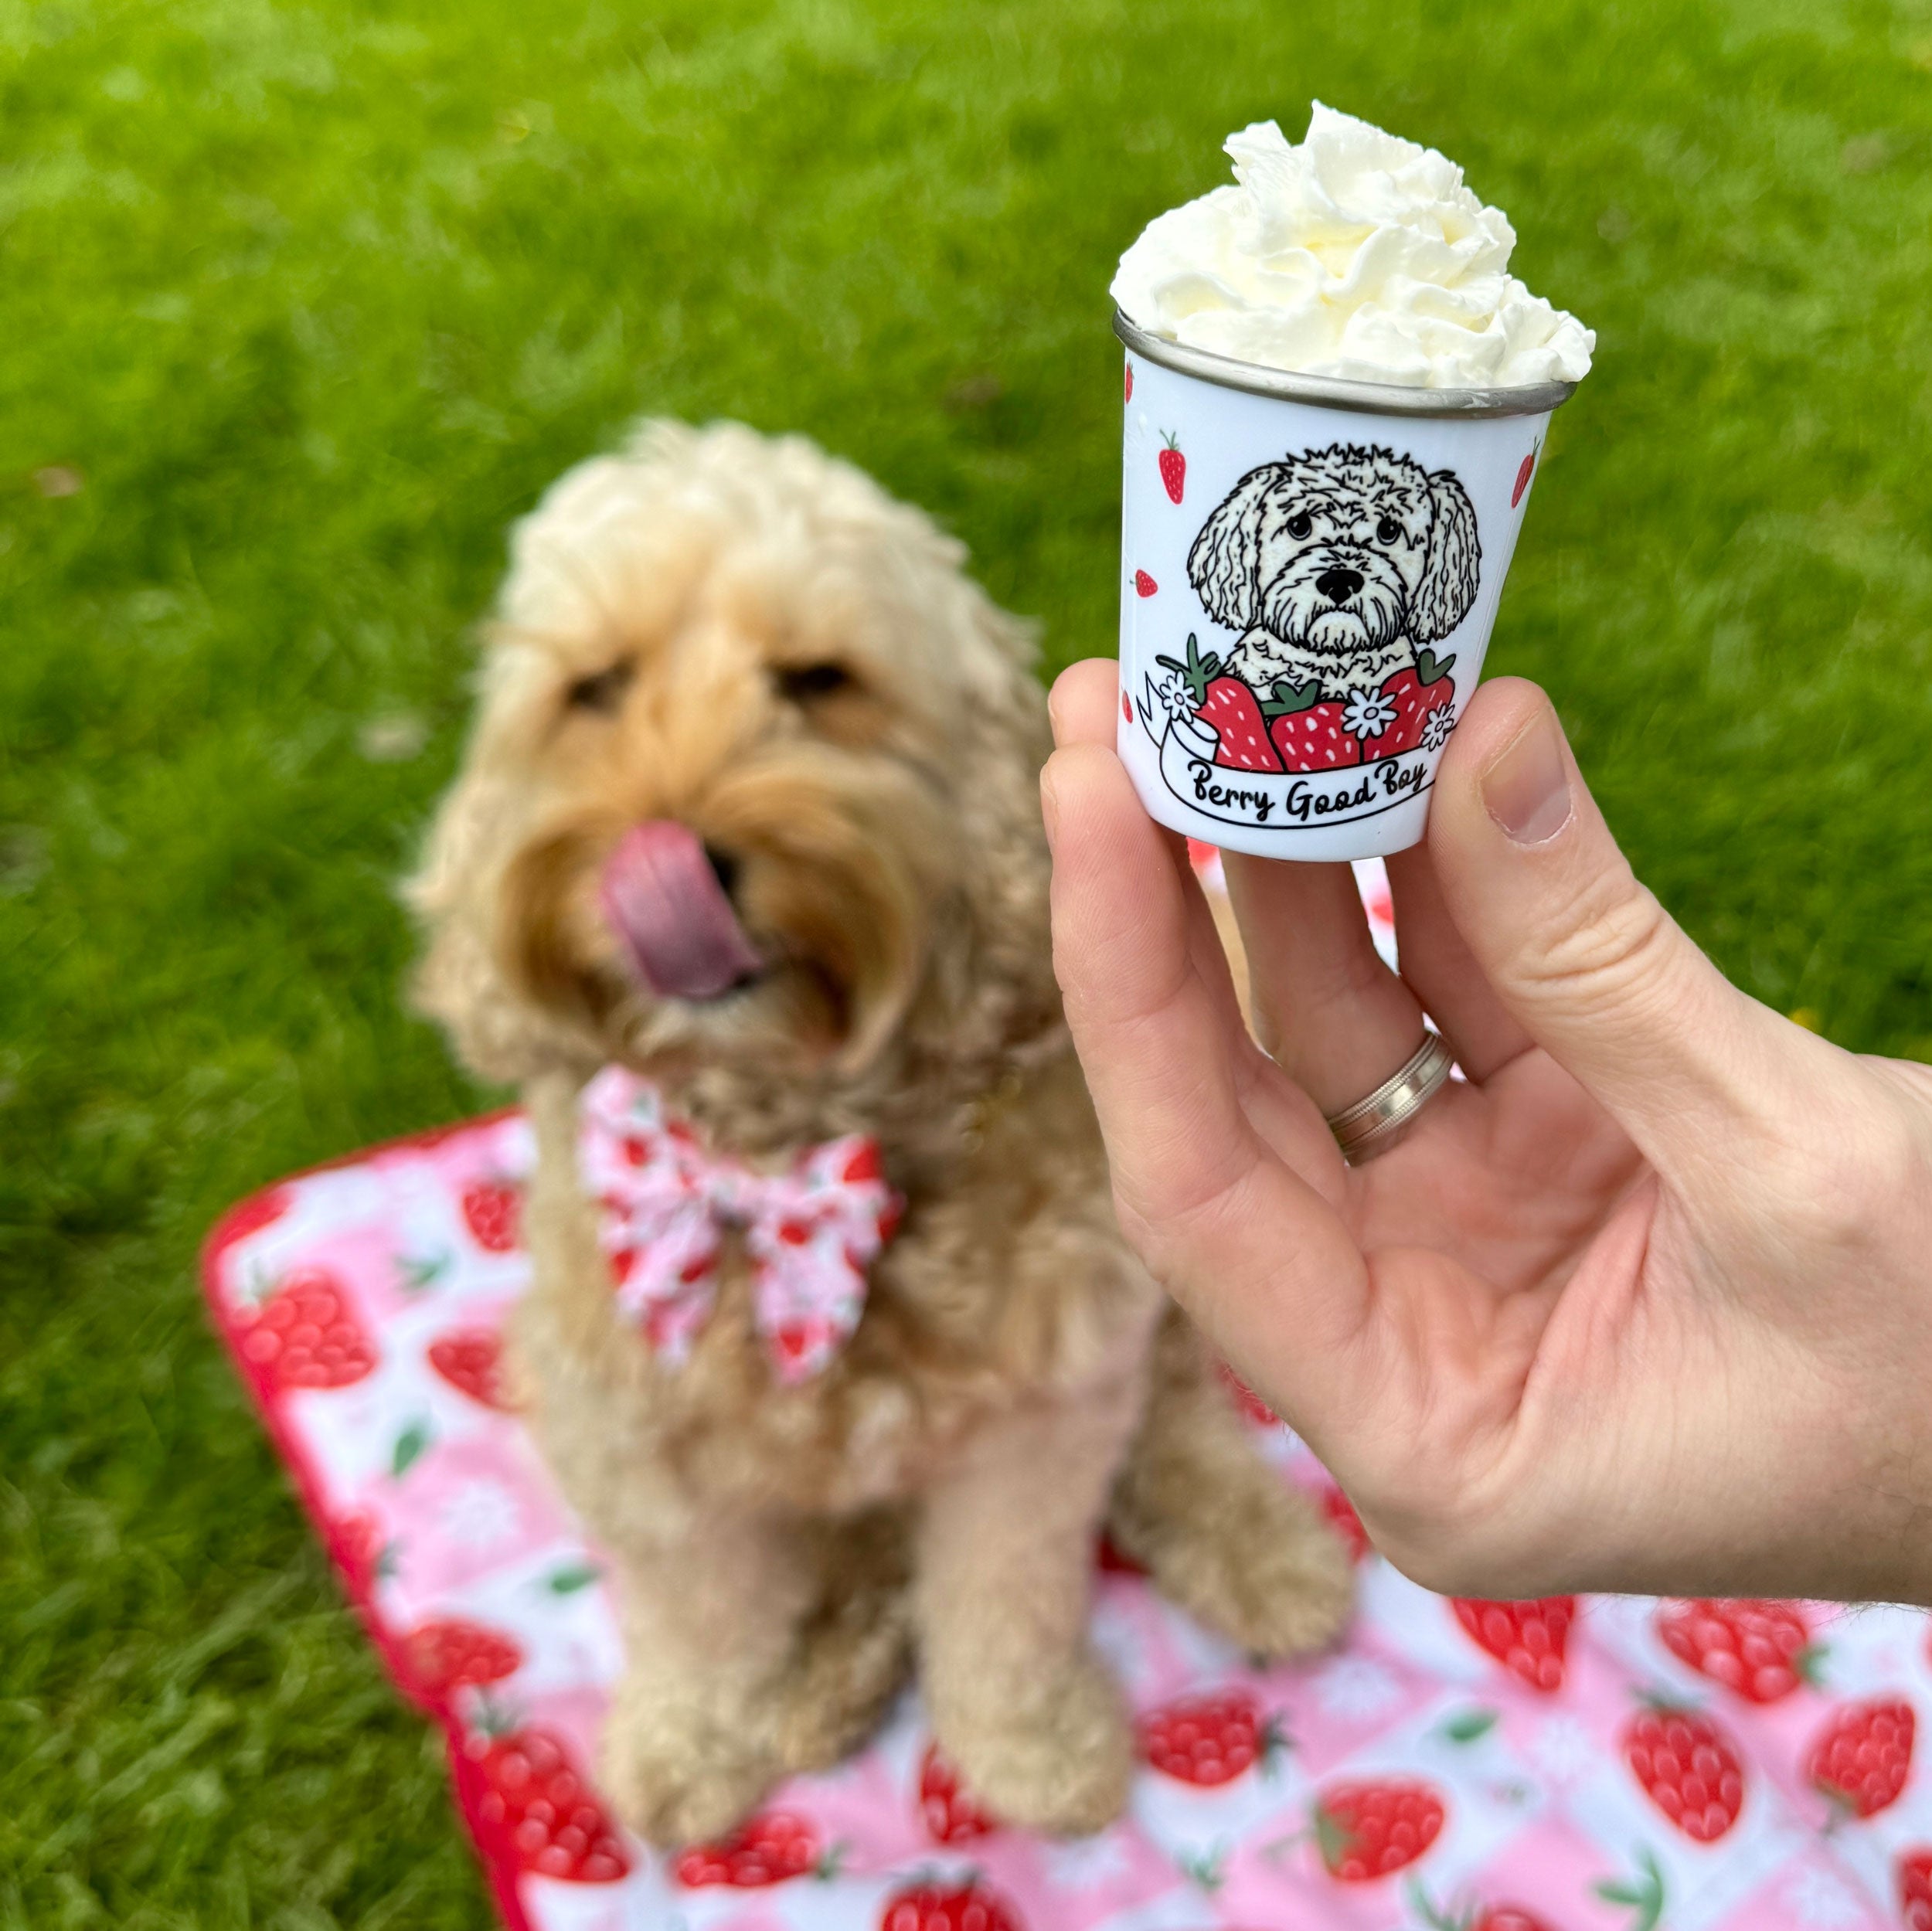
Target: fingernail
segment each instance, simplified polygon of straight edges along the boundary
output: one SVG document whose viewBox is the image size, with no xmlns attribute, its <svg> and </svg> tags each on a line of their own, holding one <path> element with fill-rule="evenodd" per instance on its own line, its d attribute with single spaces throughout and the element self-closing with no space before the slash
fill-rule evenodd
<svg viewBox="0 0 1932 1931">
<path fill-rule="evenodd" d="M 1043 770 L 1040 783 L 1040 801 L 1043 821 L 1050 855 L 1056 844 L 1059 808 L 1054 784 L 1049 772 Z"/>
<path fill-rule="evenodd" d="M 1572 807 L 1560 736 L 1553 715 L 1545 707 L 1526 725 L 1485 770 L 1480 781 L 1485 808 L 1512 841 L 1526 845 L 1540 845 L 1554 836 L 1570 821 Z"/>
</svg>

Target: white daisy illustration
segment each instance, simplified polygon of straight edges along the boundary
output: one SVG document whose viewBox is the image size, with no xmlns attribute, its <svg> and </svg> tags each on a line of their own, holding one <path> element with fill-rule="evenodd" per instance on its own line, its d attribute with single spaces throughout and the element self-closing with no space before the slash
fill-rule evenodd
<svg viewBox="0 0 1932 1931">
<path fill-rule="evenodd" d="M 1087 1838 L 1049 1844 L 1046 1853 L 1049 1871 L 1056 1887 L 1080 1892 L 1090 1891 L 1117 1882 L 1131 1875 L 1132 1866 L 1120 1838 L 1111 1831 Z"/>
<path fill-rule="evenodd" d="M 522 1526 L 515 1498 L 498 1484 L 479 1479 L 465 1481 L 453 1491 L 440 1509 L 440 1528 L 451 1541 L 466 1549 L 485 1552 L 515 1540 Z"/>
<path fill-rule="evenodd" d="M 1586 1726 L 1575 1717 L 1565 1715 L 1550 1718 L 1539 1726 L 1529 1745 L 1529 1753 L 1547 1782 L 1559 1791 L 1584 1781 L 1601 1763 L 1603 1753 Z"/>
<path fill-rule="evenodd" d="M 1169 719 L 1179 722 L 1193 719 L 1196 708 L 1191 693 L 1179 674 L 1168 673 L 1152 682 L 1155 693 Z"/>
<path fill-rule="evenodd" d="M 1794 1872 L 1782 1889 L 1783 1903 L 1795 1920 L 1804 1926 L 1820 1927 L 1820 1931 L 1832 1931 L 1866 1922 L 1866 1911 L 1849 1887 L 1828 1871 L 1815 1865 L 1807 1865 Z"/>
<path fill-rule="evenodd" d="M 1439 750 L 1446 743 L 1455 724 L 1454 705 L 1444 705 L 1432 711 L 1423 722 L 1420 741 L 1423 749 L 1430 751 Z"/>
<path fill-rule="evenodd" d="M 1402 1689 L 1393 1674 L 1381 1664 L 1366 1657 L 1344 1657 L 1325 1667 L 1315 1679 L 1312 1687 L 1317 1703 L 1325 1713 L 1342 1718 L 1367 1719 L 1378 1715 L 1402 1699 Z"/>
<path fill-rule="evenodd" d="M 1359 739 L 1382 735 L 1396 721 L 1398 709 L 1393 702 L 1378 691 L 1358 691 L 1350 694 L 1345 702 L 1342 719 L 1344 729 Z"/>
</svg>

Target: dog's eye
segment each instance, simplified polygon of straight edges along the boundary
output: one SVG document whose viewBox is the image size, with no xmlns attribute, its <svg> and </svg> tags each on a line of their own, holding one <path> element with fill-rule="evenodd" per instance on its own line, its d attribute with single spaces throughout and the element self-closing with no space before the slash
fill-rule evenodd
<svg viewBox="0 0 1932 1931">
<path fill-rule="evenodd" d="M 855 680 L 843 665 L 829 661 L 799 666 L 782 667 L 775 672 L 775 681 L 781 696 L 795 703 L 808 703 L 852 688 Z"/>
<path fill-rule="evenodd" d="M 1395 519 L 1384 516 L 1379 522 L 1376 530 L 1377 540 L 1386 545 L 1396 542 L 1402 535 L 1401 527 Z"/>
<path fill-rule="evenodd" d="M 1298 513 L 1289 519 L 1286 527 L 1290 537 L 1298 541 L 1305 539 L 1311 533 L 1312 525 L 1311 515 L 1305 512 Z"/>
<path fill-rule="evenodd" d="M 570 707 L 607 715 L 615 713 L 635 675 L 635 665 L 628 659 L 621 659 L 599 671 L 576 679 L 568 686 L 565 697 Z"/>
</svg>

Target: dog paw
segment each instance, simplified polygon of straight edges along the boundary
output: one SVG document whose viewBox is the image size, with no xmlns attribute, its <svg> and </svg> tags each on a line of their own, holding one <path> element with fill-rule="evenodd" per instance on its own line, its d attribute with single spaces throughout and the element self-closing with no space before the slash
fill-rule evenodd
<svg viewBox="0 0 1932 1931">
<path fill-rule="evenodd" d="M 1342 1630 L 1352 1612 L 1352 1566 L 1340 1538 L 1299 1498 L 1277 1488 L 1253 1512 L 1218 1511 L 1189 1525 L 1168 1524 L 1148 1562 L 1157 1587 L 1199 1620 L 1257 1657 L 1271 1659 L 1305 1654 L 1325 1647 Z"/>
<path fill-rule="evenodd" d="M 780 1773 L 766 1750 L 725 1712 L 657 1702 L 637 1692 L 621 1691 L 606 1727 L 600 1758 L 600 1785 L 623 1821 L 638 1835 L 659 1848 L 672 1848 L 724 1838 L 753 1811 Z"/>
<path fill-rule="evenodd" d="M 934 1712 L 937 1737 L 976 1800 L 1005 1823 L 1055 1835 L 1090 1834 L 1116 1820 L 1124 1807 L 1134 1768 L 1133 1734 L 1121 1691 L 1111 1673 L 1093 1654 L 1083 1653 L 1028 1684 L 1023 1692 L 1009 1698 L 988 1696 Z"/>
</svg>

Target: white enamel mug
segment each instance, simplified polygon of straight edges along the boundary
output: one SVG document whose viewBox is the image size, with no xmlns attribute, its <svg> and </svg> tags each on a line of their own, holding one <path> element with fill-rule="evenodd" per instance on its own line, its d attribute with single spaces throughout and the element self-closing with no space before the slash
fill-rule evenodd
<svg viewBox="0 0 1932 1931">
<path fill-rule="evenodd" d="M 1270 858 L 1332 862 L 1387 855 L 1420 841 L 1440 753 L 1478 678 L 1551 415 L 1574 383 L 1489 390 L 1433 390 L 1288 374 L 1225 359 L 1148 335 L 1117 311 L 1114 327 L 1126 345 L 1119 750 L 1142 801 L 1156 821 L 1210 845 Z"/>
</svg>

